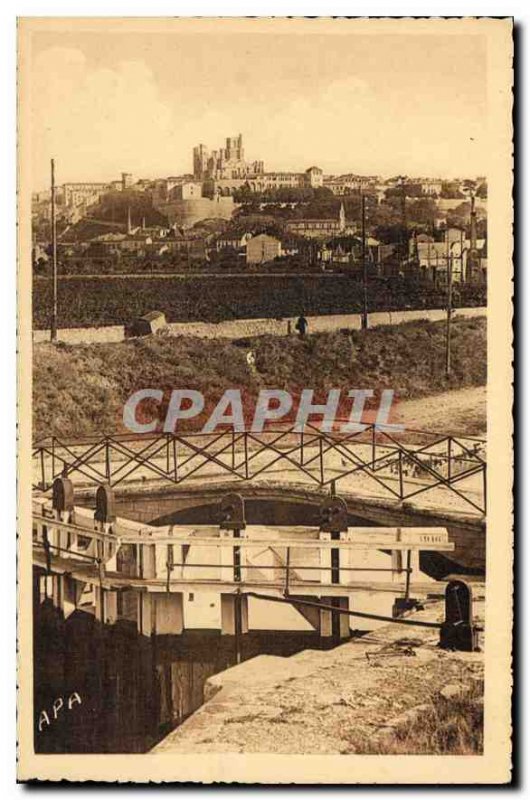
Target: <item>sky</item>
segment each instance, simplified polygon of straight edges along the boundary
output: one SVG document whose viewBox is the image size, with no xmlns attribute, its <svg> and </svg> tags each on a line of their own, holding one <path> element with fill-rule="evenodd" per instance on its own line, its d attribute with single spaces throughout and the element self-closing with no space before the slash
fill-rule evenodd
<svg viewBox="0 0 530 800">
<path fill-rule="evenodd" d="M 155 178 L 192 172 L 192 147 L 200 142 L 217 150 L 228 137 L 242 132 L 247 160 L 264 159 L 266 170 L 303 170 L 314 164 L 331 174 L 347 173 L 447 177 L 487 174 L 487 130 L 486 39 L 482 35 L 320 34 L 297 35 L 238 32 L 186 33 L 88 32 L 75 29 L 61 32 L 39 31 L 32 34 L 29 96 L 21 99 L 31 106 L 32 184 L 37 191 L 49 186 L 49 158 L 56 158 L 57 182 L 114 180 L 125 170 L 138 178 Z"/>
</svg>

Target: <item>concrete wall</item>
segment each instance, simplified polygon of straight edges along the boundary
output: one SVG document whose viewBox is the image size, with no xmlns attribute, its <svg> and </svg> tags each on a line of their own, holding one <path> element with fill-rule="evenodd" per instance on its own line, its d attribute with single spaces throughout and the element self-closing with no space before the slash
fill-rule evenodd
<svg viewBox="0 0 530 800">
<path fill-rule="evenodd" d="M 294 318 L 276 319 L 257 319 L 231 320 L 218 323 L 194 322 L 170 323 L 168 326 L 171 333 L 177 336 L 194 336 L 204 338 L 236 338 L 271 334 L 276 335 L 287 335 L 289 322 L 294 333 Z M 72 344 L 99 342 L 118 342 L 124 340 L 124 326 L 103 326 L 96 328 L 67 328 L 58 331 L 58 340 Z M 445 319 L 447 313 L 442 309 L 436 310 L 421 310 L 369 313 L 369 327 L 392 324 L 397 324 L 418 319 L 427 319 L 434 321 Z M 339 330 L 344 327 L 357 330 L 361 329 L 361 316 L 357 314 L 341 315 L 308 316 L 309 333 Z M 485 316 L 488 310 L 483 307 L 457 309 L 454 317 L 468 317 Z M 33 339 L 34 343 L 50 341 L 50 330 L 33 330 Z"/>
</svg>

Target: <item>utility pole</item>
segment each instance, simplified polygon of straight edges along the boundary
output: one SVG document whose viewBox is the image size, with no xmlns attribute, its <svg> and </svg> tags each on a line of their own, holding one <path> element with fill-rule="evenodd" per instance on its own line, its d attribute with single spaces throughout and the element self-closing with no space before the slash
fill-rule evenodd
<svg viewBox="0 0 530 800">
<path fill-rule="evenodd" d="M 361 228 L 362 250 L 363 289 L 363 310 L 361 320 L 361 327 L 363 330 L 368 329 L 368 279 L 366 253 L 366 198 L 363 193 L 361 196 Z"/>
<path fill-rule="evenodd" d="M 408 253 L 407 222 L 406 201 L 406 190 L 407 176 L 399 176 L 398 179 L 400 191 L 400 203 L 401 225 L 401 230 L 399 238 L 399 269 L 404 275 L 405 269 L 405 263 L 407 259 Z"/>
<path fill-rule="evenodd" d="M 464 190 L 470 199 L 470 245 L 467 258 L 466 269 L 466 275 L 462 277 L 467 282 L 473 279 L 478 259 L 477 246 L 476 211 L 475 207 L 476 185 L 473 181 L 465 181 Z M 463 273 L 463 256 L 462 258 L 462 275 Z"/>
<path fill-rule="evenodd" d="M 451 333 L 452 311 L 452 295 L 453 273 L 453 257 L 448 246 L 447 255 L 447 309 L 446 332 L 446 377 L 450 377 L 451 369 Z"/>
<path fill-rule="evenodd" d="M 52 291 L 53 295 L 52 302 L 51 337 L 52 342 L 56 341 L 57 337 L 57 252 L 56 229 L 56 215 L 55 192 L 55 164 L 54 159 L 51 159 L 51 223 L 52 245 Z"/>
<path fill-rule="evenodd" d="M 469 274 L 469 279 L 474 281 L 475 273 L 475 269 L 478 261 L 477 246 L 476 210 L 475 209 L 475 190 L 470 192 L 470 249 L 468 254 Z"/>
</svg>

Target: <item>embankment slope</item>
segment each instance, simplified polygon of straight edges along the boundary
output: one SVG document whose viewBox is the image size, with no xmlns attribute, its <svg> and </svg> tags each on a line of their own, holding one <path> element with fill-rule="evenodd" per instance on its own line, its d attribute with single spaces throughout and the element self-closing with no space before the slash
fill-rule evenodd
<svg viewBox="0 0 530 800">
<path fill-rule="evenodd" d="M 198 389 L 207 397 L 206 410 L 207 414 L 226 389 L 239 388 L 249 400 L 254 399 L 261 388 L 270 387 L 298 392 L 303 387 L 314 389 L 316 397 L 325 395 L 331 388 L 346 390 L 354 388 L 374 389 L 393 388 L 402 400 L 417 399 L 453 390 L 484 386 L 486 382 L 486 320 L 482 318 L 454 320 L 452 342 L 452 369 L 450 377 L 445 376 L 445 323 L 421 321 L 379 327 L 366 331 L 350 331 L 315 334 L 303 340 L 296 337 L 262 336 L 238 341 L 210 340 L 188 337 L 151 337 L 111 344 L 69 345 L 38 344 L 34 346 L 33 385 L 34 440 L 52 435 L 74 437 L 124 430 L 122 421 L 123 405 L 133 392 L 143 388 L 160 388 L 168 394 L 174 388 Z M 256 358 L 254 368 L 246 360 L 250 349 Z"/>
</svg>

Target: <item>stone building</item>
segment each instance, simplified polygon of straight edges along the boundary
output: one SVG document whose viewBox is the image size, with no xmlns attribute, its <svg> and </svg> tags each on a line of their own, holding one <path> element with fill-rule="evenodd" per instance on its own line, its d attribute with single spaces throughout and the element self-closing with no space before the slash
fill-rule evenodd
<svg viewBox="0 0 530 800">
<path fill-rule="evenodd" d="M 162 204 L 171 202 L 177 200 L 182 200 L 197 199 L 203 196 L 201 181 L 190 180 L 185 177 L 169 177 L 162 179 L 157 179 L 151 184 L 150 192 L 154 206 L 157 207 Z"/>
<path fill-rule="evenodd" d="M 440 196 L 442 189 L 442 183 L 441 179 L 427 178 L 420 178 L 419 181 L 423 195 L 432 196 Z"/>
<path fill-rule="evenodd" d="M 378 178 L 374 177 L 359 176 L 350 174 L 339 176 L 327 176 L 323 181 L 323 186 L 338 196 L 342 196 L 354 194 L 359 194 L 368 190 L 374 190 L 377 183 Z"/>
<path fill-rule="evenodd" d="M 341 202 L 338 218 L 329 218 L 307 219 L 307 218 L 287 220 L 285 224 L 289 233 L 308 238 L 327 238 L 344 234 L 349 229 L 346 221 L 344 205 Z"/>
<path fill-rule="evenodd" d="M 306 170 L 302 178 L 303 184 L 311 188 L 321 188 L 324 182 L 323 177 L 323 170 L 316 166 L 311 166 Z"/>
<path fill-rule="evenodd" d="M 225 147 L 210 152 L 204 144 L 200 144 L 193 149 L 193 173 L 196 180 L 207 180 L 244 179 L 248 177 L 263 174 L 264 170 L 264 161 L 245 162 L 242 134 L 237 136 L 226 138 Z"/>
<path fill-rule="evenodd" d="M 195 180 L 202 182 L 204 195 L 210 197 L 231 195 L 237 190 L 245 187 L 257 193 L 284 188 L 298 188 L 303 187 L 318 188 L 323 185 L 323 172 L 318 166 L 312 166 L 303 172 L 287 172 L 283 171 L 265 172 L 263 160 L 246 161 L 242 135 L 228 137 L 223 148 L 211 151 L 202 143 L 193 148 L 193 175 Z"/>
<path fill-rule="evenodd" d="M 86 206 L 97 203 L 101 195 L 109 191 L 110 187 L 110 183 L 82 182 L 75 182 L 71 183 L 65 183 L 62 188 L 65 206 L 69 207 Z"/>
<path fill-rule="evenodd" d="M 430 280 L 439 285 L 446 285 L 448 269 L 451 269 L 453 282 L 484 282 L 487 264 L 486 260 L 487 244 L 486 239 L 477 239 L 473 232 L 473 238 L 466 238 L 465 232 L 458 228 L 449 228 L 444 235 L 444 241 L 434 242 L 431 237 L 425 237 L 421 241 L 419 236 L 411 244 L 412 249 L 411 254 L 415 254 L 420 274 L 424 279 Z"/>
<path fill-rule="evenodd" d="M 246 181 L 251 191 L 260 192 L 271 190 L 285 188 L 319 188 L 323 186 L 323 172 L 319 167 L 312 166 L 302 173 L 298 172 L 268 172 L 251 180 Z"/>
<path fill-rule="evenodd" d="M 248 241 L 252 238 L 252 234 L 248 232 L 242 233 L 232 233 L 228 232 L 220 235 L 215 242 L 215 248 L 218 253 L 224 250 L 242 251 L 246 246 Z"/>
<path fill-rule="evenodd" d="M 237 207 L 234 203 L 232 196 L 223 196 L 205 197 L 203 193 L 203 183 L 189 176 L 171 177 L 154 181 L 149 190 L 151 195 L 153 206 L 173 224 L 188 228 L 205 219 L 230 219 L 233 212 Z"/>
</svg>

